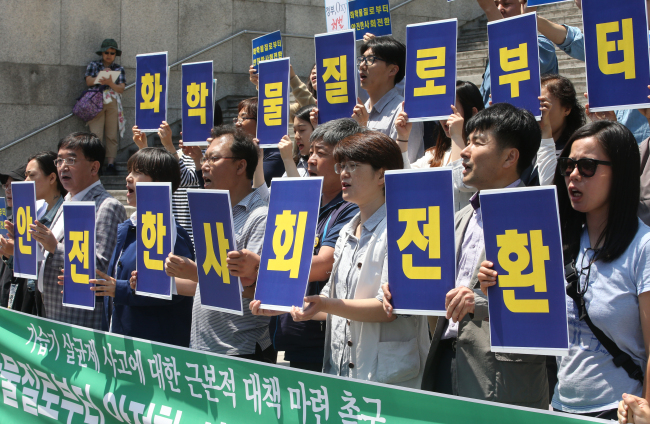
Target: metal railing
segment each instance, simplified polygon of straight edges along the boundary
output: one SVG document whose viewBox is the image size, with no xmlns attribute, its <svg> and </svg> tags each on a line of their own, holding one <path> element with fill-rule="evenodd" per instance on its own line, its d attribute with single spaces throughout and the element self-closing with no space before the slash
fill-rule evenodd
<svg viewBox="0 0 650 424">
<path fill-rule="evenodd" d="M 269 33 L 265 31 L 247 30 L 242 30 L 205 48 L 182 59 L 174 63 L 169 66 L 170 69 L 185 62 L 218 46 L 245 34 L 262 35 Z M 42 132 L 74 116 L 75 114 L 71 113 L 50 123 L 4 146 L 0 147 L 0 152 L 9 148 Z M 282 33 L 282 37 L 300 38 L 311 39 L 315 37 L 312 35 L 307 35 L 286 33 Z M 393 11 L 415 0 L 407 0 L 393 7 L 389 10 Z M 135 81 L 124 88 L 127 90 L 135 86 Z"/>
</svg>

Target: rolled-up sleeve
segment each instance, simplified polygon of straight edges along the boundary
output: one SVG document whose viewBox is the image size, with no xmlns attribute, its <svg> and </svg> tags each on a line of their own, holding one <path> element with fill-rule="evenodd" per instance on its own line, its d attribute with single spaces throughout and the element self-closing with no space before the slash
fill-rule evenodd
<svg viewBox="0 0 650 424">
<path fill-rule="evenodd" d="M 573 58 L 585 62 L 585 54 L 584 37 L 582 32 L 579 28 L 563 25 L 567 30 L 567 35 L 563 43 L 556 46 L 568 55 Z"/>
</svg>

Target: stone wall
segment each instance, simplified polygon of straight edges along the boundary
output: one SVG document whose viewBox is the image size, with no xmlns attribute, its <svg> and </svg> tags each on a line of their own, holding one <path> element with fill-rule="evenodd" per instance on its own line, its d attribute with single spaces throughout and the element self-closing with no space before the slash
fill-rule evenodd
<svg viewBox="0 0 650 424">
<path fill-rule="evenodd" d="M 99 57 L 95 53 L 104 38 L 114 38 L 124 53 L 117 61 L 126 68 L 127 84 L 133 82 L 135 73 L 135 54 L 168 51 L 170 64 L 242 30 L 272 31 L 280 29 L 284 33 L 310 35 L 326 32 L 323 0 L 0 0 L 0 130 L 1 147 L 70 113 L 77 98 L 85 88 L 84 75 L 86 65 Z M 215 77 L 218 81 L 216 99 L 231 95 L 256 95 L 255 88 L 249 83 L 247 70 L 251 60 L 251 39 L 259 35 L 244 34 L 196 57 L 190 61 L 214 60 Z M 479 16 L 481 11 L 473 0 L 415 0 L 392 12 L 394 36 L 404 42 L 406 24 L 457 17 L 460 25 Z M 73 117 L 0 153 L 0 170 L 12 169 L 30 154 L 45 149 L 54 149 L 58 140 L 68 133 L 85 129 L 83 122 Z M 289 56 L 298 75 L 307 76 L 314 62 L 314 45 L 311 39 L 284 37 L 285 54 Z M 132 143 L 130 128 L 134 122 L 134 89 L 129 89 L 123 96 L 127 129 L 121 141 L 119 160 L 125 160 Z M 171 69 L 168 119 L 172 123 L 180 118 L 180 64 Z M 392 7 L 405 0 L 391 0 Z"/>
</svg>

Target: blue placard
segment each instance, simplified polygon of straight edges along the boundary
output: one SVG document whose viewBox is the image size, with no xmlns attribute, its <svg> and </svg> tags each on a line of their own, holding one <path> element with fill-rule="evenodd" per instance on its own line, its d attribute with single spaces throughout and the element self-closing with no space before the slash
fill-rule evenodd
<svg viewBox="0 0 650 424">
<path fill-rule="evenodd" d="M 37 261 L 37 241 L 29 234 L 30 227 L 37 218 L 37 214 L 35 190 L 35 182 L 11 182 L 13 201 L 14 247 L 14 276 L 24 278 L 38 278 Z"/>
<path fill-rule="evenodd" d="M 569 1 L 574 1 L 572 0 L 528 0 L 527 5 L 529 7 L 552 4 L 555 3 L 559 3 Z"/>
<path fill-rule="evenodd" d="M 171 183 L 162 183 L 156 182 L 148 183 L 138 182 L 136 186 L 137 214 L 137 243 L 136 247 L 137 261 L 136 268 L 138 272 L 137 287 L 137 294 L 156 298 L 171 299 L 173 294 L 173 278 L 166 275 L 164 268 L 165 259 L 173 250 L 173 246 L 176 236 L 176 231 L 171 208 Z"/>
<path fill-rule="evenodd" d="M 90 290 L 89 280 L 96 278 L 96 255 L 95 251 L 96 229 L 96 211 L 94 202 L 66 202 L 62 205 L 64 224 L 64 271 L 63 304 L 65 306 L 91 310 L 95 309 L 95 293 Z"/>
<path fill-rule="evenodd" d="M 357 74 L 355 43 L 355 30 L 351 30 L 315 35 L 315 43 L 317 74 L 318 112 L 318 124 L 324 123 L 335 119 L 351 117 L 357 98 L 357 86 L 356 82 Z"/>
<path fill-rule="evenodd" d="M 168 90 L 168 63 L 167 52 L 146 54 L 136 56 L 136 76 L 135 99 L 135 124 L 143 131 L 157 132 L 163 121 L 167 121 Z"/>
<path fill-rule="evenodd" d="M 7 231 L 5 227 L 5 222 L 7 219 L 7 214 L 6 201 L 4 197 L 0 197 L 0 236 L 5 236 L 7 235 Z"/>
<path fill-rule="evenodd" d="M 612 7 L 612 2 L 605 0 L 590 0 L 584 2 L 582 11 L 583 15 L 587 86 L 590 110 L 594 112 L 616 109 L 636 109 L 650 107 L 648 86 L 650 82 L 650 65 L 646 2 L 642 0 L 630 0 L 616 2 L 616 7 Z"/>
<path fill-rule="evenodd" d="M 252 62 L 257 72 L 259 69 L 259 64 L 261 61 L 277 59 L 283 58 L 283 49 L 281 35 L 281 31 L 279 30 L 251 40 L 252 42 Z"/>
<path fill-rule="evenodd" d="M 261 301 L 263 308 L 281 311 L 290 311 L 292 306 L 302 307 L 308 284 L 316 235 L 323 178 L 319 177 L 273 179 L 268 216 L 266 224 L 262 254 L 255 295 L 255 299 Z"/>
<path fill-rule="evenodd" d="M 555 186 L 480 191 L 486 258 L 493 263 L 498 274 L 497 285 L 488 288 L 490 333 L 492 352 L 536 354 L 558 356 L 568 354 L 568 329 L 565 294 L 564 266 Z"/>
<path fill-rule="evenodd" d="M 405 72 L 404 107 L 410 121 L 419 121 L 447 119 L 452 112 L 451 106 L 456 104 L 456 80 L 457 76 L 456 63 L 457 39 L 458 24 L 457 19 L 409 25 L 406 27 L 407 49 L 407 56 Z"/>
<path fill-rule="evenodd" d="M 182 64 L 182 111 L 183 145 L 207 145 L 207 140 L 210 136 L 214 124 L 213 75 L 213 61 Z"/>
<path fill-rule="evenodd" d="M 226 260 L 228 252 L 237 250 L 229 191 L 223 190 L 188 189 L 187 193 L 196 253 L 196 260 L 199 282 L 198 287 L 202 308 L 243 315 L 243 307 L 240 282 L 238 277 L 231 275 L 228 270 Z"/>
<path fill-rule="evenodd" d="M 388 254 L 388 279 L 392 296 L 392 303 L 396 313 L 423 315 L 445 315 L 445 295 L 455 287 L 456 264 L 455 255 L 454 208 L 452 173 L 451 168 L 428 168 L 420 170 L 411 170 L 389 171 L 385 172 Z"/>
<path fill-rule="evenodd" d="M 489 54 L 491 73 L 491 87 L 492 103 L 498 103 L 504 102 L 529 111 L 537 118 L 541 119 L 540 102 L 541 90 L 536 13 L 529 13 L 524 15 L 488 22 Z"/>
<path fill-rule="evenodd" d="M 361 41 L 366 33 L 370 33 L 376 36 L 392 35 L 392 29 L 389 0 L 353 0 L 348 3 L 350 20 L 349 18 L 350 28 L 356 29 L 356 39 Z"/>
<path fill-rule="evenodd" d="M 289 86 L 290 64 L 289 58 L 284 58 L 261 62 L 259 66 L 258 114 L 257 125 L 257 137 L 259 141 L 260 147 L 265 148 L 276 147 L 282 137 L 288 134 L 289 100 Z"/>
</svg>

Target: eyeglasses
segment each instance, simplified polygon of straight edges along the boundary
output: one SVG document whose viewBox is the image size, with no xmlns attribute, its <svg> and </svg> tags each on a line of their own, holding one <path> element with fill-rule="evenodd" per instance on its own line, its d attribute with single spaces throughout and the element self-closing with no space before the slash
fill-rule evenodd
<svg viewBox="0 0 650 424">
<path fill-rule="evenodd" d="M 387 62 L 387 61 L 378 57 L 374 55 L 370 55 L 366 56 L 361 56 L 357 57 L 357 65 L 360 66 L 364 63 L 368 65 L 372 65 L 374 64 L 376 60 Z"/>
<path fill-rule="evenodd" d="M 569 177 L 577 165 L 579 173 L 583 177 L 592 177 L 595 173 L 599 164 L 611 166 L 611 162 L 587 158 L 584 158 L 576 160 L 566 157 L 560 157 L 558 160 L 558 169 L 561 175 Z"/>
<path fill-rule="evenodd" d="M 234 117 L 233 120 L 233 124 L 239 124 L 243 122 L 245 120 L 250 120 L 248 119 L 255 120 L 255 118 L 246 117 L 242 117 L 241 119 L 237 117 Z"/>
<path fill-rule="evenodd" d="M 10 191 L 12 190 L 11 185 L 11 183 L 6 183 L 1 185 L 2 189 L 6 192 L 6 191 Z"/>
<path fill-rule="evenodd" d="M 112 52 L 106 51 L 102 53 L 113 56 L 116 55 L 116 52 Z"/>
<path fill-rule="evenodd" d="M 202 165 L 207 162 L 211 164 L 215 164 L 217 162 L 222 159 L 227 159 L 238 160 L 242 158 L 237 157 L 228 157 L 214 156 L 206 157 L 208 156 L 203 156 L 200 161 L 201 165 Z"/>
<path fill-rule="evenodd" d="M 348 161 L 349 162 L 341 163 L 337 163 L 334 165 L 334 169 L 336 174 L 341 174 L 344 170 L 348 172 L 349 173 L 353 173 L 357 168 L 360 164 L 356 162 Z"/>
<path fill-rule="evenodd" d="M 59 158 L 54 161 L 55 166 L 58 168 L 62 167 L 64 164 L 68 166 L 74 166 L 76 161 L 76 157 L 68 157 L 66 158 Z"/>
</svg>

